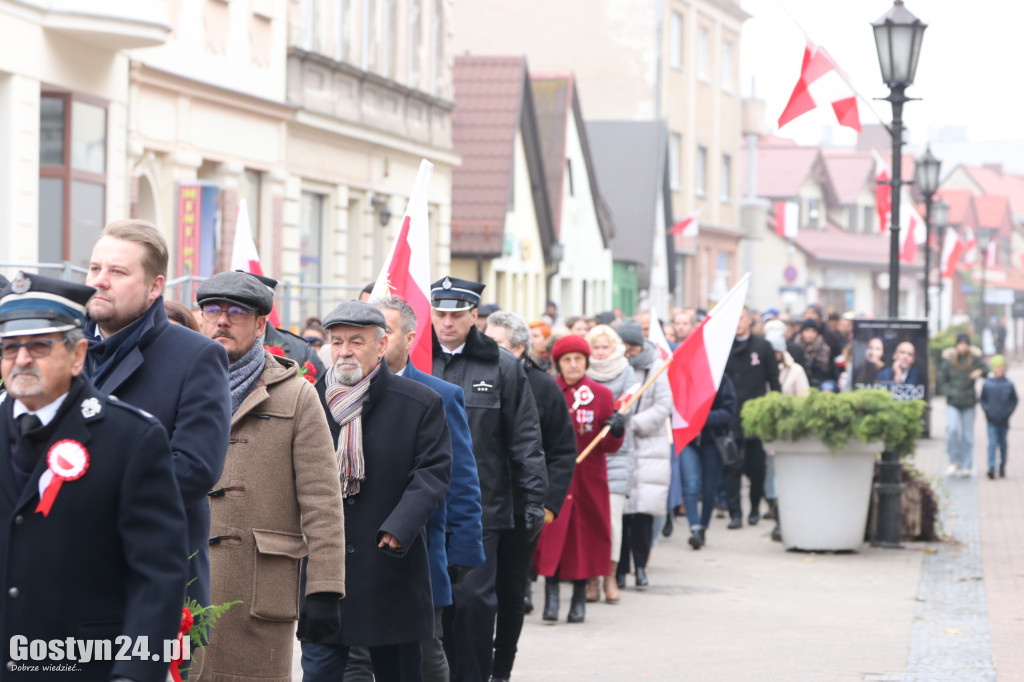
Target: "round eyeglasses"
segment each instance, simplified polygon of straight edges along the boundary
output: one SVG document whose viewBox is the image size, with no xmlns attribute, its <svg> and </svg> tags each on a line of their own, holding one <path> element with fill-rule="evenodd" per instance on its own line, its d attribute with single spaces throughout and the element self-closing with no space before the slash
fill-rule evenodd
<svg viewBox="0 0 1024 682">
<path fill-rule="evenodd" d="M 208 305 L 202 307 L 202 315 L 205 320 L 209 322 L 217 322 L 220 318 L 222 314 L 226 313 L 230 323 L 236 325 L 241 324 L 246 320 L 248 316 L 256 314 L 254 312 L 237 306 L 231 306 L 225 309 L 217 305 Z"/>
</svg>

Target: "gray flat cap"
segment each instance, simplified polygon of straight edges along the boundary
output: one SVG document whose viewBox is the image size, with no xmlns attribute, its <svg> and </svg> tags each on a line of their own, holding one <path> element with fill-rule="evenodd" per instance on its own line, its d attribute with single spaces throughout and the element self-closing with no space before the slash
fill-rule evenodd
<svg viewBox="0 0 1024 682">
<path fill-rule="evenodd" d="M 633 319 L 627 318 L 621 321 L 616 330 L 624 343 L 634 345 L 644 345 L 644 338 L 641 325 Z M 653 322 L 658 323 L 655 319 Z"/>
<path fill-rule="evenodd" d="M 223 300 L 253 311 L 259 315 L 268 315 L 273 309 L 273 297 L 267 286 L 253 275 L 248 273 L 237 271 L 217 273 L 201 284 L 196 295 L 197 302 L 201 305 L 209 301 Z"/>
<path fill-rule="evenodd" d="M 383 314 L 375 305 L 365 302 L 354 300 L 349 300 L 341 303 L 323 318 L 322 325 L 326 329 L 336 325 L 342 325 L 362 327 L 377 326 L 386 330 L 387 326 L 386 319 Z"/>
</svg>

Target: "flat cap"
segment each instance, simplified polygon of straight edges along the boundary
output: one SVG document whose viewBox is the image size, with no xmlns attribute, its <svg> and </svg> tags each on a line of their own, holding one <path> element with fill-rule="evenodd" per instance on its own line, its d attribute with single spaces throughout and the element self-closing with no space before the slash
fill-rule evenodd
<svg viewBox="0 0 1024 682">
<path fill-rule="evenodd" d="M 627 317 L 620 322 L 616 330 L 623 342 L 623 343 L 643 346 L 645 341 L 641 325 L 636 321 Z"/>
<path fill-rule="evenodd" d="M 96 288 L 45 276 L 20 272 L 17 276 L 0 291 L 0 337 L 64 332 L 76 328 L 84 328 L 87 302 L 96 292 Z"/>
<path fill-rule="evenodd" d="M 469 310 L 479 305 L 482 292 L 485 287 L 484 284 L 449 276 L 445 276 L 431 285 L 431 307 L 437 310 L 452 311 L 460 311 Z"/>
<path fill-rule="evenodd" d="M 325 329 L 338 325 L 342 325 L 362 327 L 377 326 L 386 330 L 387 326 L 386 319 L 380 309 L 368 302 L 353 300 L 342 302 L 323 318 L 322 324 Z"/>
<path fill-rule="evenodd" d="M 239 271 L 217 273 L 201 284 L 196 295 L 197 302 L 201 305 L 205 302 L 223 300 L 253 311 L 259 315 L 267 315 L 273 310 L 273 297 L 269 288 L 254 275 Z"/>
</svg>

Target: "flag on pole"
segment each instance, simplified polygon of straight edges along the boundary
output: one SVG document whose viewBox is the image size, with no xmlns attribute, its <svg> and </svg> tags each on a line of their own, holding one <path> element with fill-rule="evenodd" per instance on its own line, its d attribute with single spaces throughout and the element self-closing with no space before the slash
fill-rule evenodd
<svg viewBox="0 0 1024 682">
<path fill-rule="evenodd" d="M 241 199 L 238 204 L 234 238 L 230 263 L 230 271 L 238 270 L 262 276 L 263 272 L 252 232 L 246 199 Z M 267 319 L 274 328 L 280 327 L 280 322 L 275 305 Z"/>
<path fill-rule="evenodd" d="M 775 231 L 778 236 L 789 238 L 795 238 L 798 232 L 799 218 L 799 204 L 795 202 L 786 202 L 780 201 L 775 203 Z"/>
<path fill-rule="evenodd" d="M 383 265 L 371 293 L 371 301 L 394 295 L 405 300 L 413 310 L 417 318 L 416 329 L 417 336 L 410 351 L 410 359 L 416 368 L 428 374 L 432 372 L 432 339 L 430 331 L 431 319 L 429 300 L 430 282 L 430 257 L 427 204 L 427 189 L 434 165 L 424 159 L 421 162 L 399 233 Z"/>
<path fill-rule="evenodd" d="M 686 237 L 694 237 L 698 236 L 699 227 L 698 223 L 698 219 L 703 210 L 702 206 L 685 218 L 673 225 L 670 229 L 671 234 Z"/>
<path fill-rule="evenodd" d="M 997 264 L 997 241 L 992 238 L 986 248 L 986 252 L 985 256 L 986 260 L 985 263 L 987 268 L 994 268 Z"/>
<path fill-rule="evenodd" d="M 860 133 L 861 127 L 856 100 L 856 93 L 824 48 L 807 41 L 800 76 L 795 86 L 790 99 L 778 122 L 780 128 L 801 115 L 818 107 L 830 104 L 840 125 L 851 128 Z"/>
<path fill-rule="evenodd" d="M 973 267 L 977 261 L 978 255 L 978 243 L 975 235 L 973 231 L 970 227 L 966 227 L 964 231 L 964 244 L 963 263 L 969 267 Z"/>
<path fill-rule="evenodd" d="M 891 167 L 876 151 L 872 149 L 875 160 L 875 190 L 876 210 L 879 218 L 880 232 L 884 233 L 888 230 L 891 220 L 891 209 L 892 205 L 891 196 L 892 189 L 891 184 Z"/>
<path fill-rule="evenodd" d="M 654 344 L 659 354 L 659 359 L 664 361 L 672 354 L 672 350 L 666 337 L 660 321 L 652 309 L 649 314 L 651 318 L 648 336 L 648 340 Z"/>
<path fill-rule="evenodd" d="M 944 278 L 951 278 L 960 259 L 963 253 L 965 246 L 963 241 L 952 226 L 947 226 L 941 256 L 941 276 Z"/>
<path fill-rule="evenodd" d="M 905 263 L 911 264 L 915 262 L 919 246 L 925 243 L 926 237 L 926 227 L 925 222 L 918 212 L 910 197 L 909 192 L 905 185 L 901 190 L 901 203 L 904 209 L 900 217 L 901 228 L 903 232 L 899 259 Z"/>
<path fill-rule="evenodd" d="M 748 272 L 725 296 L 698 327 L 677 347 L 667 371 L 674 403 L 673 438 L 676 452 L 680 451 L 701 432 L 718 390 L 735 336 L 739 319 L 745 302 L 750 276 Z M 763 361 L 774 361 L 773 357 Z"/>
</svg>

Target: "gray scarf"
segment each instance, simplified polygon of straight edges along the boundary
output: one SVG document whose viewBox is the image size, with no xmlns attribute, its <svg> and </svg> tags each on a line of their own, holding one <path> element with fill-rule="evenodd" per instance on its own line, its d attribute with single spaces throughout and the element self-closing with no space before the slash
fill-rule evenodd
<svg viewBox="0 0 1024 682">
<path fill-rule="evenodd" d="M 259 380 L 265 367 L 265 351 L 262 343 L 256 341 L 245 354 L 229 366 L 229 384 L 231 393 L 232 413 L 233 415 Z"/>
<path fill-rule="evenodd" d="M 654 344 L 646 340 L 642 352 L 628 360 L 630 365 L 635 369 L 649 369 L 656 359 L 656 348 Z"/>
</svg>

